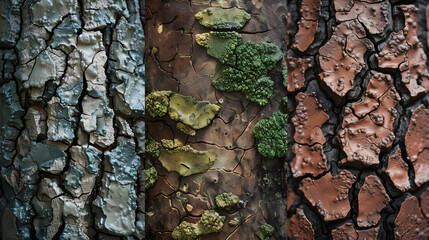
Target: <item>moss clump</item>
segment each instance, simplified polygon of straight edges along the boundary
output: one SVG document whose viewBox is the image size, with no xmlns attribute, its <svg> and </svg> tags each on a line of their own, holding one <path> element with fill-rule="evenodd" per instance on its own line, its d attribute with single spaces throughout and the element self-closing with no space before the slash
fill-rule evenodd
<svg viewBox="0 0 429 240">
<path fill-rule="evenodd" d="M 286 89 L 287 87 L 287 67 L 283 67 L 282 71 L 283 81 L 283 85 Z"/>
<path fill-rule="evenodd" d="M 148 160 L 146 160 L 145 163 L 145 188 L 146 190 L 150 188 L 150 187 L 154 185 L 158 178 L 157 171 L 150 161 Z"/>
<path fill-rule="evenodd" d="M 230 192 L 226 193 L 223 193 L 216 196 L 215 199 L 217 207 L 222 208 L 223 208 L 228 211 L 229 210 L 234 207 L 239 203 L 239 198 L 234 194 Z"/>
<path fill-rule="evenodd" d="M 169 103 L 169 96 L 171 95 L 171 91 L 155 91 L 146 96 L 146 106 L 147 110 L 153 118 L 154 117 L 163 117 L 167 112 L 168 107 Z"/>
<path fill-rule="evenodd" d="M 201 236 L 221 231 L 223 227 L 225 219 L 225 216 L 221 216 L 216 212 L 212 210 L 206 210 L 202 215 L 200 221 L 194 224 L 184 221 L 179 224 L 174 230 L 172 234 L 172 238 L 178 240 L 188 240 L 201 239 Z"/>
<path fill-rule="evenodd" d="M 235 48 L 236 62 L 224 70 L 219 78 L 215 78 L 212 83 L 216 89 L 224 91 L 240 91 L 244 93 L 246 98 L 253 102 L 263 105 L 267 104 L 269 99 L 273 93 L 273 82 L 270 77 L 266 76 L 267 74 L 276 64 L 282 57 L 282 53 L 279 47 L 271 43 L 264 42 L 260 44 L 252 42 L 246 42 Z"/>
<path fill-rule="evenodd" d="M 259 229 L 255 234 L 259 239 L 264 240 L 269 240 L 273 234 L 274 230 L 274 226 L 273 228 L 270 224 L 265 223 L 259 227 Z"/>
<path fill-rule="evenodd" d="M 222 64 L 235 65 L 236 61 L 236 56 L 234 51 L 239 44 L 241 44 L 241 35 L 236 32 L 214 32 L 212 31 L 209 33 L 196 34 L 196 41 L 199 45 L 204 47 L 207 49 L 207 53 L 211 56 L 218 59 Z"/>
<path fill-rule="evenodd" d="M 272 117 L 268 119 L 263 119 L 258 122 L 255 126 L 253 132 L 254 136 L 258 141 L 258 149 L 259 153 L 265 157 L 271 158 L 278 157 L 282 157 L 286 155 L 287 149 L 287 114 L 284 114 L 279 111 L 273 113 Z"/>
<path fill-rule="evenodd" d="M 245 11 L 237 8 L 231 8 L 227 9 L 216 7 L 210 7 L 206 9 L 197 13 L 195 17 L 199 22 L 199 23 L 205 27 L 213 29 L 238 29 L 242 28 L 247 21 L 251 18 L 251 15 Z"/>
</svg>

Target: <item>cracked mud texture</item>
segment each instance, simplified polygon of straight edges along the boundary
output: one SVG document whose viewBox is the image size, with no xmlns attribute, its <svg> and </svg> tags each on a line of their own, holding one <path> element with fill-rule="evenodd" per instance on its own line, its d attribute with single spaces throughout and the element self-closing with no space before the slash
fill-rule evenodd
<svg viewBox="0 0 429 240">
<path fill-rule="evenodd" d="M 289 133 L 293 133 L 295 137 L 289 139 L 288 167 L 287 208 L 289 227 L 296 226 L 288 229 L 290 239 L 428 239 L 429 219 L 427 214 L 428 192 L 428 157 L 426 153 L 428 134 L 426 121 L 429 101 L 427 82 L 428 25 L 427 20 L 429 6 L 425 0 L 408 1 L 406 6 L 400 1 L 335 0 L 331 1 L 321 0 L 320 13 L 313 11 L 319 7 L 316 0 L 309 8 L 307 0 L 293 0 L 288 3 L 289 14 L 288 23 L 288 97 Z M 304 127 L 316 121 L 323 141 L 310 142 L 295 138 L 301 133 L 310 136 L 311 128 L 300 131 L 293 119 L 302 119 Z M 302 106 L 307 105 L 299 97 L 311 94 L 321 110 L 303 115 Z M 302 19 L 315 16 L 311 21 L 319 21 L 316 30 L 304 29 Z M 309 163 L 326 162 L 326 170 L 313 168 Z M 301 40 L 305 31 L 310 44 Z M 308 151 L 315 148 L 320 149 L 316 152 Z M 297 43 L 302 44 L 303 49 L 298 48 Z"/>
<path fill-rule="evenodd" d="M 142 133 L 145 94 L 144 39 L 143 28 L 144 12 L 144 1 L 128 0 L 115 1 L 57 0 L 8 0 L 0 2 L 0 73 L 0 164 L 1 168 L 0 187 L 0 239 L 118 239 L 122 236 L 128 239 L 144 239 L 144 202 L 145 198 L 143 153 L 144 139 Z"/>
<path fill-rule="evenodd" d="M 225 219 L 221 231 L 203 235 L 201 239 L 260 239 L 256 234 L 264 224 L 270 224 L 274 229 L 271 239 L 285 239 L 287 234 L 286 225 L 286 192 L 284 158 L 266 158 L 258 153 L 257 142 L 253 134 L 254 126 L 262 119 L 269 119 L 275 111 L 282 110 L 281 98 L 285 96 L 286 89 L 283 85 L 282 65 L 281 61 L 272 63 L 272 70 L 263 73 L 273 81 L 271 96 L 264 106 L 248 100 L 243 93 L 218 90 L 212 85 L 213 78 L 223 74 L 230 51 L 240 42 L 242 47 L 269 42 L 283 50 L 286 43 L 286 2 L 278 0 L 261 1 L 222 1 L 189 0 L 167 1 L 155 0 L 146 2 L 146 58 L 148 73 L 147 95 L 154 91 L 169 91 L 194 98 L 198 101 L 206 101 L 221 107 L 208 126 L 195 130 L 194 136 L 183 133 L 169 115 L 146 115 L 148 133 L 156 142 L 165 144 L 165 140 L 176 140 L 200 152 L 214 151 L 216 157 L 212 166 L 206 171 L 185 176 L 165 168 L 156 153 L 146 155 L 157 171 L 158 179 L 147 191 L 146 212 L 146 236 L 150 239 L 172 239 L 172 232 L 176 238 L 184 231 L 194 234 L 199 231 L 195 226 L 205 211 L 215 211 Z M 231 193 L 238 197 L 239 201 L 236 206 L 226 209 L 217 205 L 218 194 Z M 219 18 L 215 14 L 232 10 L 240 16 L 231 23 L 231 17 Z M 218 8 L 206 19 L 207 8 Z M 268 235 L 270 231 L 264 230 L 257 234 Z M 158 105 L 159 109 L 167 113 L 168 109 Z M 148 145 L 148 151 L 154 148 L 154 144 Z M 179 225 L 183 231 L 175 230 Z"/>
</svg>

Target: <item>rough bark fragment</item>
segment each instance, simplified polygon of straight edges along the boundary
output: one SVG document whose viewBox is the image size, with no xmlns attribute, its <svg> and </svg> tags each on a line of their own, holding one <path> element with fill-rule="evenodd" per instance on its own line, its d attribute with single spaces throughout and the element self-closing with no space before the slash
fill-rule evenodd
<svg viewBox="0 0 429 240">
<path fill-rule="evenodd" d="M 395 230 L 395 239 L 427 239 L 429 236 L 429 220 L 424 217 L 420 208 L 419 203 L 416 197 L 412 195 L 412 197 L 406 199 L 401 205 L 399 213 L 396 218 L 394 223 L 395 225 L 394 232 Z"/>
<path fill-rule="evenodd" d="M 359 103 L 355 103 L 350 108 L 346 107 L 344 111 L 344 116 L 341 130 L 339 131 L 338 138 L 347 157 L 341 161 L 342 164 L 353 166 L 373 166 L 379 164 L 379 156 L 381 149 L 390 148 L 395 138 L 393 131 L 393 125 L 397 115 L 395 107 L 401 99 L 392 83 L 393 81 L 390 75 L 382 74 L 374 71 L 369 83 L 363 100 Z"/>
<path fill-rule="evenodd" d="M 300 189 L 313 206 L 317 208 L 318 212 L 323 218 L 326 221 L 330 221 L 345 218 L 350 210 L 351 209 L 348 197 L 348 193 L 356 178 L 353 174 L 346 170 L 344 170 L 334 177 L 329 173 L 317 180 L 307 178 L 302 181 L 302 186 Z"/>
<path fill-rule="evenodd" d="M 398 149 L 395 153 L 388 158 L 388 166 L 386 170 L 386 172 L 392 181 L 395 186 L 401 191 L 404 192 L 410 189 L 410 184 L 409 180 L 408 171 L 409 168 L 407 163 L 402 159 L 401 150 L 402 149 Z"/>
<path fill-rule="evenodd" d="M 296 212 L 293 216 L 288 219 L 288 237 L 291 239 L 295 239 L 306 240 L 315 239 L 314 231 L 310 222 L 305 215 L 304 211 L 298 208 L 297 207 Z"/>
<path fill-rule="evenodd" d="M 357 218 L 357 223 L 359 227 L 368 227 L 376 225 L 381 218 L 380 213 L 382 209 L 386 207 L 390 200 L 390 197 L 388 196 L 384 187 L 380 181 L 377 176 L 371 175 L 366 177 L 364 183 L 359 192 L 358 199 L 358 206 L 359 210 Z"/>
<path fill-rule="evenodd" d="M 425 182 L 429 181 L 429 152 L 428 148 L 429 142 L 429 136 L 427 130 L 427 123 L 429 120 L 429 110 L 425 108 L 425 106 L 421 105 L 414 111 L 411 117 L 411 121 L 406 134 L 405 139 L 405 144 L 408 155 L 415 172 L 415 182 L 417 186 L 421 186 Z"/>
</svg>

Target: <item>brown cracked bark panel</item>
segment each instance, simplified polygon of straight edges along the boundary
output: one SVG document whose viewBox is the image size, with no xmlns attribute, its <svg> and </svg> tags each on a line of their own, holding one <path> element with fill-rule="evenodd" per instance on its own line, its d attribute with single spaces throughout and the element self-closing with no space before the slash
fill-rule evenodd
<svg viewBox="0 0 429 240">
<path fill-rule="evenodd" d="M 341 97 L 345 96 L 354 86 L 354 79 L 356 75 L 360 73 L 365 66 L 365 62 L 363 57 L 366 52 L 374 48 L 373 44 L 366 36 L 365 30 L 360 22 L 355 18 L 350 18 L 348 21 L 342 22 L 337 26 L 332 36 L 326 44 L 319 49 L 320 57 L 319 55 L 320 66 L 323 71 L 319 75 L 323 82 L 336 94 Z"/>
<path fill-rule="evenodd" d="M 323 148 L 321 144 L 316 144 L 312 146 L 305 145 L 301 144 L 293 144 L 292 151 L 295 156 L 291 164 L 291 169 L 293 177 L 297 178 L 310 174 L 314 177 L 316 177 L 320 175 L 328 170 L 326 157 L 323 152 Z"/>
<path fill-rule="evenodd" d="M 390 201 L 390 199 L 383 185 L 377 176 L 371 175 L 365 178 L 364 183 L 359 192 L 358 199 L 358 205 L 359 209 L 357 219 L 357 225 L 360 227 L 368 227 L 376 225 L 379 221 L 381 217 L 380 213 L 386 206 Z"/>
<path fill-rule="evenodd" d="M 379 227 L 369 229 L 365 230 L 356 230 L 353 225 L 352 223 L 346 223 L 332 230 L 332 238 L 336 240 L 376 240 L 379 232 Z"/>
<path fill-rule="evenodd" d="M 415 185 L 420 186 L 429 180 L 429 134 L 427 124 L 429 120 L 429 110 L 425 106 L 421 105 L 412 114 L 410 123 L 405 139 L 405 144 L 409 158 L 414 169 L 415 175 Z"/>
<path fill-rule="evenodd" d="M 305 81 L 305 73 L 308 68 L 312 66 L 311 65 L 310 63 L 311 59 L 307 58 L 306 59 L 289 57 L 287 59 L 288 70 L 287 81 L 287 89 L 290 93 L 291 92 L 297 91 L 304 87 Z"/>
<path fill-rule="evenodd" d="M 304 211 L 302 209 L 298 208 L 297 207 L 296 212 L 293 216 L 288 219 L 288 236 L 290 239 L 303 240 L 308 240 L 315 239 L 315 236 L 314 231 L 312 225 L 305 215 Z"/>
<path fill-rule="evenodd" d="M 345 223 L 337 228 L 332 230 L 332 238 L 335 240 L 355 239 L 354 240 L 358 239 L 358 235 L 352 223 Z"/>
<path fill-rule="evenodd" d="M 370 0 L 322 0 L 321 14 L 318 20 L 318 31 L 310 46 L 305 52 L 292 48 L 293 42 L 289 44 L 288 57 L 294 65 L 297 60 L 309 59 L 310 67 L 289 69 L 288 89 L 290 93 L 288 107 L 294 117 L 302 115 L 302 104 L 297 97 L 303 94 L 315 93 L 315 97 L 321 106 L 321 111 L 304 120 L 308 122 L 330 117 L 319 125 L 324 137 L 323 143 L 309 143 L 304 147 L 300 147 L 302 139 L 296 139 L 299 130 L 293 118 L 289 125 L 295 135 L 290 144 L 292 151 L 288 156 L 289 170 L 288 194 L 293 194 L 293 204 L 289 203 L 288 218 L 296 218 L 296 208 L 302 209 L 315 232 L 315 239 L 427 239 L 428 201 L 427 142 L 428 74 L 427 70 L 428 32 L 429 7 L 426 1 L 414 1 L 405 5 L 400 1 Z M 297 0 L 289 2 L 290 14 L 289 22 L 290 38 L 295 39 L 300 30 L 298 23 L 302 17 L 299 11 L 304 1 Z M 307 149 L 322 144 L 321 154 L 326 158 L 327 171 L 314 171 L 308 163 L 321 162 L 320 154 L 310 154 Z M 354 178 L 335 179 L 340 174 L 349 173 Z M 344 198 L 337 198 L 338 189 L 345 189 Z M 337 213 L 337 217 L 325 216 L 328 211 Z"/>
<path fill-rule="evenodd" d="M 404 29 L 394 34 L 392 39 L 388 43 L 381 52 L 377 54 L 378 62 L 378 66 L 382 68 L 396 68 L 399 66 L 400 72 L 401 70 L 402 81 L 410 92 L 411 98 L 426 93 L 429 89 L 429 75 L 427 70 L 426 61 L 427 57 L 423 49 L 423 46 L 418 37 L 418 9 L 413 5 L 401 5 L 401 9 L 405 17 L 404 25 Z"/>
<path fill-rule="evenodd" d="M 394 222 L 395 226 L 394 230 L 395 232 L 395 239 L 425 239 L 429 238 L 429 220 L 424 217 L 421 210 L 418 200 L 415 196 L 411 196 L 413 197 L 408 198 L 401 204 L 399 213 L 396 218 Z"/>
<path fill-rule="evenodd" d="M 295 36 L 295 39 L 292 48 L 304 52 L 307 50 L 314 40 L 315 35 L 317 32 L 318 26 L 322 1 L 320 0 L 303 0 L 301 7 L 299 11 L 301 15 L 301 18 L 298 24 L 299 29 Z"/>
<path fill-rule="evenodd" d="M 421 197 L 421 204 L 422 210 L 426 218 L 429 218 L 429 188 L 426 188 L 424 192 L 422 193 L 420 199 Z"/>
<path fill-rule="evenodd" d="M 148 66 L 148 78 L 147 91 L 162 90 L 169 90 L 220 106 L 219 111 L 209 126 L 198 130 L 194 136 L 189 136 L 177 129 L 177 123 L 168 117 L 154 118 L 147 116 L 148 134 L 159 142 L 163 139 L 177 139 L 199 151 L 215 151 L 216 157 L 213 166 L 205 172 L 183 177 L 174 172 L 169 172 L 164 169 L 158 159 L 147 156 L 158 171 L 158 179 L 147 193 L 147 206 L 150 210 L 150 215 L 146 214 L 146 232 L 149 239 L 171 239 L 171 233 L 179 223 L 185 221 L 197 223 L 205 210 L 214 210 L 226 218 L 221 232 L 203 236 L 203 239 L 258 239 L 255 233 L 263 223 L 267 223 L 273 226 L 275 230 L 272 239 L 286 239 L 286 187 L 282 159 L 263 159 L 257 150 L 253 133 L 254 126 L 260 119 L 268 117 L 281 108 L 281 100 L 287 90 L 282 84 L 281 63 L 268 74 L 274 82 L 274 93 L 267 105 L 263 107 L 249 101 L 241 93 L 218 91 L 212 85 L 212 81 L 215 76 L 221 73 L 222 67 L 218 60 L 208 55 L 206 48 L 199 46 L 195 40 L 195 35 L 211 31 L 198 23 L 194 15 L 209 7 L 231 8 L 236 7 L 249 13 L 251 17 L 242 29 L 236 30 L 242 37 L 243 42 L 250 41 L 260 43 L 267 41 L 282 47 L 286 44 L 286 28 L 284 20 L 286 15 L 286 5 L 284 1 L 206 1 L 202 0 L 190 1 L 186 0 L 168 1 L 155 0 L 147 2 L 146 9 L 147 32 L 146 55 Z M 215 199 L 216 195 L 228 192 L 235 194 L 241 201 L 238 206 L 228 211 L 217 207 Z M 237 224 L 228 224 L 232 220 Z M 164 221 L 171 216 L 172 220 Z"/>
<path fill-rule="evenodd" d="M 390 148 L 395 138 L 393 131 L 393 125 L 397 116 L 397 112 L 395 108 L 397 104 L 401 99 L 394 86 L 392 78 L 388 75 L 373 71 L 363 100 L 359 103 L 353 104 L 351 108 L 345 107 L 342 128 L 339 133 L 338 138 L 347 157 L 340 162 L 344 165 L 355 166 L 373 166 L 379 164 L 379 156 L 381 149 Z"/>
<path fill-rule="evenodd" d="M 322 132 L 321 127 L 330 117 L 323 111 L 318 101 L 315 93 L 306 94 L 302 93 L 298 93 L 296 99 L 298 107 L 297 108 L 296 115 L 292 118 L 292 122 L 295 127 L 295 133 L 294 138 L 295 142 L 302 144 L 312 145 L 316 143 L 324 144 L 326 140 L 325 139 Z"/>
<path fill-rule="evenodd" d="M 303 179 L 300 189 L 311 204 L 312 205 L 317 208 L 318 212 L 323 218 L 326 221 L 330 221 L 345 218 L 351 209 L 348 197 L 349 191 L 356 179 L 354 175 L 345 169 L 337 175 L 332 177 L 331 172 L 316 180 L 309 178 Z"/>
<path fill-rule="evenodd" d="M 387 175 L 388 175 L 395 186 L 397 188 L 401 191 L 404 192 L 409 190 L 410 189 L 410 185 L 408 172 L 409 168 L 407 163 L 403 160 L 401 153 L 401 149 L 398 148 L 393 155 L 389 156 L 388 161 L 388 166 L 386 170 Z"/>
</svg>

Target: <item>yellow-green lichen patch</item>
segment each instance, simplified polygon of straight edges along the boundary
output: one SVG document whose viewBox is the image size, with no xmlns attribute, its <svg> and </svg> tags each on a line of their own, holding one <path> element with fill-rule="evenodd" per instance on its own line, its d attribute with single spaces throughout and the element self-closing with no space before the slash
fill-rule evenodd
<svg viewBox="0 0 429 240">
<path fill-rule="evenodd" d="M 180 122 L 178 122 L 176 126 L 176 128 L 184 133 L 185 133 L 192 136 L 196 135 L 196 131 L 192 128 Z"/>
<path fill-rule="evenodd" d="M 155 91 L 146 96 L 146 104 L 147 110 L 152 117 L 163 117 L 167 112 L 171 119 L 177 121 L 177 128 L 188 135 L 194 135 L 196 134 L 195 130 L 203 128 L 209 125 L 220 109 L 220 107 L 207 101 L 198 101 L 194 98 L 190 96 L 186 96 L 168 91 Z"/>
<path fill-rule="evenodd" d="M 171 149 L 161 148 L 159 159 L 163 166 L 165 168 L 169 171 L 174 171 L 178 172 L 181 176 L 188 176 L 197 173 L 201 173 L 206 171 L 212 167 L 214 163 L 216 155 L 214 150 L 202 151 L 198 151 L 187 145 Z"/>
<path fill-rule="evenodd" d="M 169 96 L 171 95 L 171 91 L 155 91 L 146 96 L 146 106 L 147 110 L 152 117 L 162 117 L 167 113 L 169 102 Z"/>
<path fill-rule="evenodd" d="M 171 140 L 167 139 L 161 139 L 161 143 L 162 147 L 164 147 L 166 149 L 176 149 L 174 148 L 182 147 L 183 145 L 183 143 L 178 139 Z"/>
<path fill-rule="evenodd" d="M 270 224 L 264 223 L 264 224 L 260 226 L 258 231 L 254 234 L 260 239 L 263 240 L 269 240 L 273 234 L 274 230 L 274 226 L 273 228 Z"/>
<path fill-rule="evenodd" d="M 212 233 L 220 232 L 224 226 L 225 216 L 221 216 L 216 212 L 212 210 L 207 210 L 203 213 L 199 222 L 195 223 L 191 223 L 184 221 L 179 224 L 174 230 L 172 234 L 172 238 L 176 240 L 190 240 L 201 239 L 201 236 L 206 235 Z"/>
<path fill-rule="evenodd" d="M 195 16 L 199 23 L 205 27 L 213 29 L 238 29 L 242 28 L 245 24 L 251 17 L 251 15 L 245 11 L 237 8 L 231 8 L 227 9 L 215 7 L 210 7 L 206 9 L 197 13 Z"/>
<path fill-rule="evenodd" d="M 155 168 L 149 160 L 146 160 L 145 163 L 145 188 L 146 190 L 150 188 L 150 187 L 154 185 L 158 178 L 157 170 Z"/>
<path fill-rule="evenodd" d="M 146 140 L 146 148 L 145 146 L 146 153 L 149 153 L 152 157 L 157 158 L 158 158 L 160 154 L 161 144 L 158 142 L 154 141 L 154 140 L 150 135 Z"/>
<path fill-rule="evenodd" d="M 287 151 L 287 114 L 284 114 L 279 111 L 273 113 L 272 117 L 268 119 L 263 119 L 258 122 L 255 126 L 253 132 L 255 137 L 258 141 L 258 152 L 265 157 L 271 158 L 278 157 L 282 157 L 286 155 Z"/>
<path fill-rule="evenodd" d="M 214 117 L 220 109 L 220 107 L 207 101 L 197 101 L 194 97 L 179 95 L 181 94 L 172 93 L 170 97 L 170 103 L 168 108 L 168 112 L 171 119 L 178 121 L 194 129 L 200 129 L 205 127 L 209 125 Z"/>
<path fill-rule="evenodd" d="M 214 32 L 212 31 L 209 33 L 196 34 L 196 41 L 199 45 L 204 47 L 207 49 L 207 53 L 211 56 L 218 59 L 222 64 L 235 65 L 236 59 L 234 51 L 237 46 L 241 43 L 241 35 L 236 32 Z"/>
<path fill-rule="evenodd" d="M 215 198 L 216 203 L 217 207 L 222 208 L 223 208 L 228 211 L 229 210 L 234 207 L 238 204 L 240 200 L 239 199 L 236 195 L 230 192 L 226 193 L 224 193 L 218 194 Z"/>
</svg>

